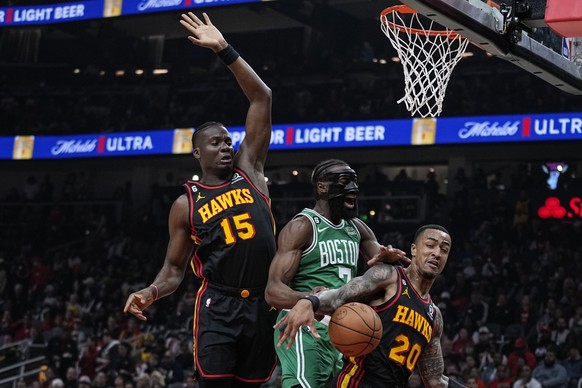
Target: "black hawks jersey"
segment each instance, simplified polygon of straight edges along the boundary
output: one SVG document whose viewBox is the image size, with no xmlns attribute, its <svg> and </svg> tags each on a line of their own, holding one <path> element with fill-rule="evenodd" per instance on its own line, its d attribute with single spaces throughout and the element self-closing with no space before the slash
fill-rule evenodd
<svg viewBox="0 0 582 388">
<path fill-rule="evenodd" d="M 208 186 L 191 180 L 184 184 L 188 196 L 190 211 L 191 236 L 197 246 L 191 265 L 196 276 L 212 282 L 231 287 L 243 288 L 264 287 L 267 283 L 268 269 L 275 252 L 275 226 L 270 206 L 270 199 L 258 190 L 251 182 L 247 175 L 236 168 L 231 181 L 218 186 Z"/>
<path fill-rule="evenodd" d="M 410 285 L 403 268 L 395 265 L 399 280 L 399 287 L 395 296 L 381 305 L 374 307 L 383 324 L 383 333 L 381 342 L 375 350 L 366 356 L 346 359 L 342 370 L 338 378 L 337 386 L 346 387 L 406 387 L 408 379 L 414 369 L 422 351 L 432 338 L 432 333 L 435 317 L 435 307 L 431 299 L 423 300 Z"/>
</svg>

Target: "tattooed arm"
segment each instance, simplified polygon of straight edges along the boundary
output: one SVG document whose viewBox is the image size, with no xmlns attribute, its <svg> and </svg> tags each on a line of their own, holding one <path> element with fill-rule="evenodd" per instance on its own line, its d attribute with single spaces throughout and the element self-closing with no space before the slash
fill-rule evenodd
<svg viewBox="0 0 582 388">
<path fill-rule="evenodd" d="M 387 289 L 392 285 L 396 283 L 397 277 L 394 267 L 386 264 L 378 264 L 365 272 L 362 276 L 354 278 L 339 289 L 334 289 L 324 290 L 314 295 L 319 298 L 319 308 L 316 313 L 331 314 L 339 307 L 347 302 L 361 301 L 383 289 Z M 313 304 L 308 300 L 300 299 L 284 318 L 275 324 L 274 328 L 279 329 L 279 341 L 277 345 L 279 347 L 288 339 L 290 339 L 286 349 L 290 349 L 294 341 L 297 331 L 304 325 L 309 326 L 312 334 L 317 338 L 320 338 L 315 327 Z"/>
<path fill-rule="evenodd" d="M 431 340 L 422 352 L 417 365 L 418 372 L 422 379 L 425 386 L 428 387 L 448 387 L 450 382 L 448 377 L 444 375 L 444 361 L 440 341 L 443 330 L 443 318 L 440 309 L 436 308 L 435 321 Z M 459 385 L 450 385 L 453 386 L 461 386 Z"/>
</svg>

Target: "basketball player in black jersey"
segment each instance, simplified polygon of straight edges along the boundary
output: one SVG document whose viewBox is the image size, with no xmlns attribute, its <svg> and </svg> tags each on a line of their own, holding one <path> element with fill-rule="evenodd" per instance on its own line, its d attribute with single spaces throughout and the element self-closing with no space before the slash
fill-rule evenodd
<svg viewBox="0 0 582 388">
<path fill-rule="evenodd" d="M 443 270 L 447 262 L 452 243 L 451 238 L 446 229 L 438 225 L 425 225 L 417 230 L 411 248 L 411 264 L 406 268 L 384 264 L 379 264 L 367 270 L 363 276 L 354 278 L 341 288 L 321 291 L 308 299 L 300 299 L 290 312 L 274 326 L 281 329 L 278 346 L 282 346 L 288 338 L 287 349 L 293 343 L 297 329 L 306 324 L 317 338 L 314 320 L 314 310 L 321 314 L 331 314 L 343 304 L 354 301 L 365 302 L 374 307 L 382 321 L 383 327 L 382 339 L 378 347 L 367 356 L 344 358 L 344 367 L 334 381 L 335 387 L 406 387 L 408 378 L 416 368 L 426 387 L 460 387 L 460 384 L 444 375 L 444 362 L 441 350 L 440 341 L 443 329 L 443 320 L 440 310 L 431 300 L 429 292 L 436 278 Z"/>
<path fill-rule="evenodd" d="M 151 285 L 128 296 L 124 310 L 145 321 L 144 310 L 156 300 L 175 292 L 183 279 L 186 267 L 190 264 L 194 272 L 201 280 L 194 311 L 194 355 L 196 374 L 200 387 L 258 387 L 269 379 L 276 364 L 276 357 L 272 341 L 273 327 L 277 314 L 264 300 L 264 291 L 267 281 L 269 266 L 275 252 L 274 222 L 271 212 L 267 186 L 264 177 L 264 166 L 271 135 L 271 91 L 248 64 L 227 42 L 205 13 L 203 21 L 191 12 L 182 16 L 181 24 L 192 34 L 187 38 L 194 44 L 211 49 L 230 69 L 250 103 L 245 124 L 246 135 L 238 151 L 234 153 L 230 133 L 220 122 L 209 122 L 198 127 L 192 137 L 193 155 L 200 163 L 202 176 L 199 182 L 189 181 L 184 185 L 186 192 L 175 200 L 170 211 L 169 220 L 170 238 L 164 264 Z"/>
</svg>

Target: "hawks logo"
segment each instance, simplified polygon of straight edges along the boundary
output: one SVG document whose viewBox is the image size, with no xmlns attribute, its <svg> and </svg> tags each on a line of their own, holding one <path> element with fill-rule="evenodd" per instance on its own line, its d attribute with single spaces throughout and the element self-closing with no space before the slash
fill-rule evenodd
<svg viewBox="0 0 582 388">
<path fill-rule="evenodd" d="M 433 318 L 434 320 L 434 305 L 431 303 L 428 307 L 428 314 L 432 320 Z"/>
</svg>

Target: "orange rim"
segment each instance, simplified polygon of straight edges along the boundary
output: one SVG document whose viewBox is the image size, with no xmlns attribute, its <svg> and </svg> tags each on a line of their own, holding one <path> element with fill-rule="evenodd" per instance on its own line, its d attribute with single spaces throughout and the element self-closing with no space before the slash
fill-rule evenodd
<svg viewBox="0 0 582 388">
<path fill-rule="evenodd" d="M 457 33 L 453 31 L 449 30 L 426 30 L 409 27 L 402 25 L 389 21 L 387 16 L 392 13 L 403 14 L 415 14 L 418 12 L 413 9 L 405 5 L 397 5 L 395 6 L 389 7 L 383 10 L 380 15 L 381 22 L 391 29 L 409 33 L 413 34 L 433 36 L 446 36 L 451 39 L 460 39 L 464 37 Z"/>
</svg>

